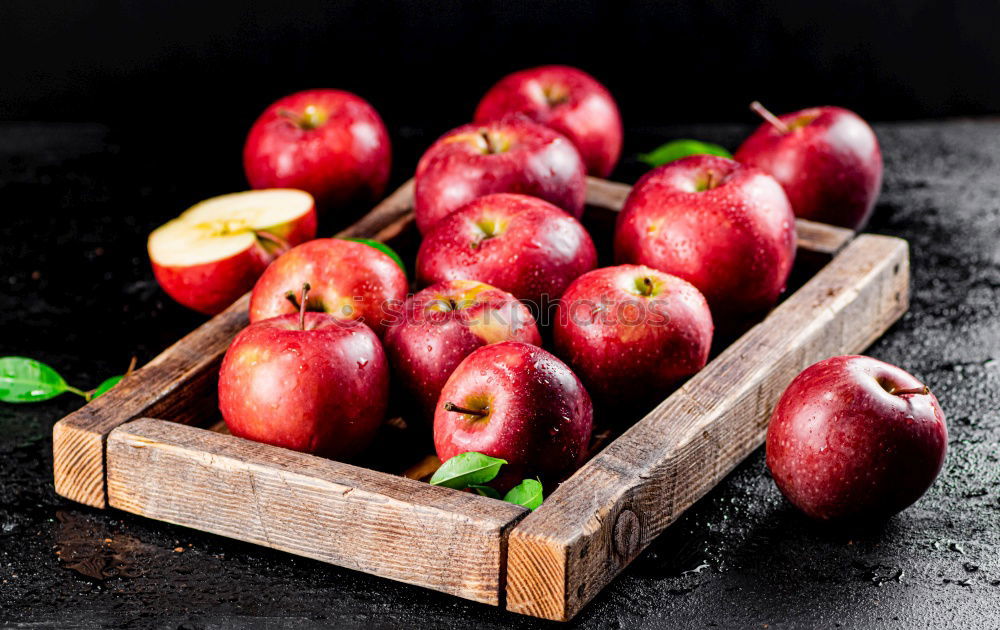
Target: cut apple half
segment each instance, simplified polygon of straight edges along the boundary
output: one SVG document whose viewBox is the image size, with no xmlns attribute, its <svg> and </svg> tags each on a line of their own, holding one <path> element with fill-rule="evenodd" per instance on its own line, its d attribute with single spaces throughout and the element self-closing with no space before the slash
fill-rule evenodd
<svg viewBox="0 0 1000 630">
<path fill-rule="evenodd" d="M 309 193 L 292 189 L 265 189 L 223 195 L 199 203 L 154 231 L 148 239 L 148 250 L 155 276 L 163 289 L 179 303 L 206 314 L 216 314 L 252 288 L 255 281 L 271 261 L 292 246 L 315 238 L 317 220 L 314 201 Z"/>
</svg>

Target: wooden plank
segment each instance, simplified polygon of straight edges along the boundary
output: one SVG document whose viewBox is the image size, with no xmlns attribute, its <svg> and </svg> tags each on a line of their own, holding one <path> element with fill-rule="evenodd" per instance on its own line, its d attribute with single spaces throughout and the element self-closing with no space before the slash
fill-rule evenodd
<svg viewBox="0 0 1000 630">
<path fill-rule="evenodd" d="M 215 387 L 219 365 L 232 339 L 247 324 L 248 294 L 168 348 L 147 365 L 133 373 L 112 390 L 56 423 L 53 428 L 53 467 L 55 491 L 62 496 L 98 508 L 106 507 L 104 448 L 106 437 L 115 427 L 141 416 L 165 418 L 179 422 L 192 422 L 217 409 Z M 347 237 L 370 237 L 385 240 L 403 230 L 412 219 L 412 180 L 402 186 L 357 222 L 337 235 Z"/>
<path fill-rule="evenodd" d="M 503 597 L 505 542 L 509 528 L 528 511 L 518 506 L 338 462 L 161 420 L 139 419 L 113 430 L 107 441 L 107 483 L 110 505 L 129 512 L 261 545 L 444 592 L 497 606 Z"/>
<path fill-rule="evenodd" d="M 829 356 L 862 351 L 906 311 L 908 300 L 908 249 L 905 240 L 861 234 L 810 281 L 660 405 L 586 464 L 511 532 L 508 549 L 507 608 L 511 611 L 556 620 L 569 620 L 667 526 L 763 442 L 771 410 L 787 384 L 805 367 Z"/>
</svg>

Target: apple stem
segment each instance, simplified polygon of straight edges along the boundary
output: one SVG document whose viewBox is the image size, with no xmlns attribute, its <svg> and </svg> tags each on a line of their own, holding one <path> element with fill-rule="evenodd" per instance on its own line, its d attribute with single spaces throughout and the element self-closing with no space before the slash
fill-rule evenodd
<svg viewBox="0 0 1000 630">
<path fill-rule="evenodd" d="M 277 255 L 282 254 L 292 247 L 288 241 L 268 232 L 261 230 L 259 230 L 254 232 L 258 239 L 265 240 L 275 244 L 277 247 Z"/>
<path fill-rule="evenodd" d="M 307 309 L 307 304 L 308 294 L 312 286 L 306 281 L 303 285 L 301 292 L 301 298 L 299 306 L 299 326 L 300 330 L 305 330 L 305 316 Z"/>
<path fill-rule="evenodd" d="M 750 105 L 750 109 L 762 117 L 766 121 L 782 133 L 788 133 L 792 130 L 782 121 L 759 102 L 754 100 Z"/>
<path fill-rule="evenodd" d="M 446 411 L 455 412 L 472 415 L 480 417 L 486 416 L 488 414 L 488 410 L 475 410 L 459 406 L 449 401 L 443 404 L 443 406 Z"/>
<path fill-rule="evenodd" d="M 926 395 L 930 393 L 929 387 L 925 385 L 921 387 L 902 389 L 893 389 L 890 393 L 897 396 L 911 394 Z"/>
<path fill-rule="evenodd" d="M 653 289 L 653 284 L 651 279 L 647 276 L 643 278 L 643 283 L 644 287 L 642 293 L 644 296 L 648 296 L 652 295 Z"/>
<path fill-rule="evenodd" d="M 287 109 L 278 109 L 277 115 L 287 119 L 300 128 L 307 131 L 315 129 L 323 125 L 327 120 L 327 113 L 313 105 L 309 105 L 304 108 L 302 115 Z"/>
</svg>

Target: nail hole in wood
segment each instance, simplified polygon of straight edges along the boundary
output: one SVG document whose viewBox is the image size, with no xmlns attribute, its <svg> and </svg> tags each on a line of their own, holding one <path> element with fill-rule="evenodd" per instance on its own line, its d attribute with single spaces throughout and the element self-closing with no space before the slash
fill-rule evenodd
<svg viewBox="0 0 1000 630">
<path fill-rule="evenodd" d="M 893 267 L 893 274 L 895 275 L 899 273 L 899 271 L 900 267 L 898 263 Z"/>
</svg>

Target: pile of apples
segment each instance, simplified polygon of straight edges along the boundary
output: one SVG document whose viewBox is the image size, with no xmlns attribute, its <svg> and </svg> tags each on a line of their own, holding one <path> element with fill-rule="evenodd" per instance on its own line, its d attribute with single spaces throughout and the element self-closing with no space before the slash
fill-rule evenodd
<svg viewBox="0 0 1000 630">
<path fill-rule="evenodd" d="M 380 243 L 316 237 L 317 215 L 383 195 L 391 161 L 390 138 L 376 110 L 357 96 L 337 90 L 313 90 L 288 96 L 269 106 L 252 127 L 244 149 L 244 167 L 253 190 L 204 201 L 152 233 L 148 248 L 160 286 L 180 303 L 208 314 L 218 313 L 252 287 L 248 327 L 235 338 L 224 359 L 219 380 L 219 408 L 233 435 L 344 460 L 369 447 L 386 415 L 391 378 L 413 401 L 409 422 L 431 434 L 440 461 L 471 451 L 506 461 L 502 472 L 490 485 L 503 492 L 527 477 L 539 477 L 550 487 L 573 472 L 586 459 L 593 429 L 594 404 L 613 416 L 647 409 L 707 363 L 715 330 L 739 330 L 772 309 L 786 287 L 796 251 L 795 216 L 858 228 L 872 212 L 882 178 L 882 160 L 875 134 L 861 118 L 843 108 L 819 107 L 777 117 L 761 109 L 766 120 L 731 159 L 698 154 L 653 169 L 635 185 L 618 219 L 614 237 L 615 266 L 598 268 L 598 251 L 580 219 L 584 209 L 587 175 L 608 176 L 621 156 L 623 130 L 619 110 L 611 94 L 593 77 L 573 67 L 548 66 L 512 73 L 487 91 L 471 122 L 444 134 L 421 157 L 415 173 L 414 213 L 422 239 L 416 261 L 416 294 L 397 256 Z"/>
</svg>

